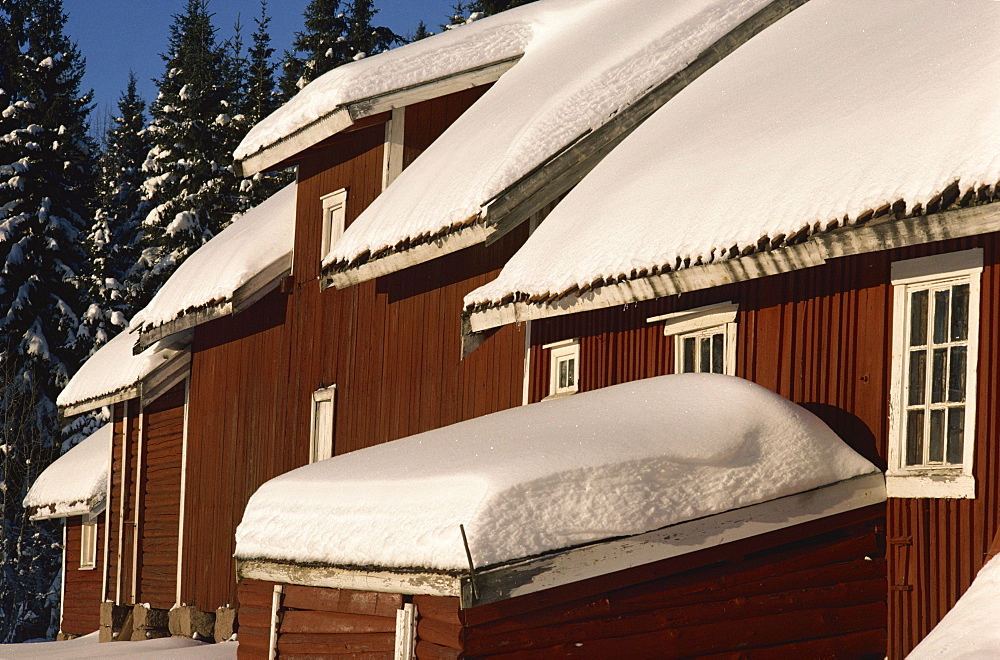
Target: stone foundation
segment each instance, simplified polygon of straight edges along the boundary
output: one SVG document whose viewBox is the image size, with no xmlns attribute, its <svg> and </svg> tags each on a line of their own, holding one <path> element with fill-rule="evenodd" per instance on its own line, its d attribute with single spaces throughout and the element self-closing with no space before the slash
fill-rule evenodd
<svg viewBox="0 0 1000 660">
<path fill-rule="evenodd" d="M 229 607 L 221 607 L 216 610 L 215 619 L 214 636 L 216 642 L 222 642 L 231 639 L 238 629 L 237 610 Z"/>
<path fill-rule="evenodd" d="M 110 602 L 102 602 L 100 605 L 100 617 L 99 642 L 108 642 L 115 641 L 122 630 L 124 624 L 129 615 L 133 611 L 131 607 L 123 605 L 116 605 Z"/>
<path fill-rule="evenodd" d="M 168 626 L 169 610 L 150 608 L 143 605 L 134 605 L 133 610 L 132 630 L 130 637 L 131 641 L 140 641 L 171 636 Z M 123 638 L 126 631 L 123 630 L 121 635 Z"/>
<path fill-rule="evenodd" d="M 169 633 L 174 636 L 186 637 L 208 641 L 214 639 L 215 633 L 216 614 L 199 611 L 193 606 L 180 606 L 169 611 Z"/>
</svg>

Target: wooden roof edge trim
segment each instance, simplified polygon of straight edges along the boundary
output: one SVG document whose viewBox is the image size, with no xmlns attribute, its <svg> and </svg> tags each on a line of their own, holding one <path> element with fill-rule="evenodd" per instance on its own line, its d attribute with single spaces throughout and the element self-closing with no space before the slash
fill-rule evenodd
<svg viewBox="0 0 1000 660">
<path fill-rule="evenodd" d="M 341 289 L 399 271 L 484 242 L 491 232 L 490 228 L 476 217 L 457 227 L 449 228 L 446 232 L 435 236 L 428 236 L 412 242 L 406 247 L 399 249 L 390 249 L 377 256 L 371 257 L 354 265 L 344 265 L 339 268 L 336 264 L 325 268 L 322 275 L 322 287 L 326 289 L 332 286 Z"/>
<path fill-rule="evenodd" d="M 425 571 L 411 571 L 384 569 L 370 570 L 364 568 L 310 565 L 263 559 L 243 559 L 237 558 L 237 580 L 250 579 L 308 586 L 416 595 L 459 596 L 461 589 L 461 576 L 457 573 Z"/>
<path fill-rule="evenodd" d="M 518 55 L 377 95 L 360 99 L 338 106 L 323 116 L 234 163 L 238 176 L 248 177 L 290 160 L 297 154 L 329 137 L 347 129 L 358 120 L 390 110 L 496 81 L 523 56 Z"/>
<path fill-rule="evenodd" d="M 830 259 L 983 234 L 1000 231 L 1000 200 L 989 203 L 858 226 L 854 225 L 812 235 L 808 240 L 778 249 L 751 253 L 744 256 L 676 270 L 669 270 L 634 278 L 607 282 L 567 295 L 552 295 L 533 302 L 526 294 L 515 296 L 515 300 L 468 309 L 463 314 L 468 320 L 468 332 L 479 333 L 508 324 L 618 306 L 750 280 L 825 264 Z"/>
<path fill-rule="evenodd" d="M 70 417 L 106 406 L 125 401 L 137 398 L 140 394 L 140 384 L 137 382 L 108 393 L 63 406 L 59 406 L 64 416 Z"/>
<path fill-rule="evenodd" d="M 462 588 L 462 608 L 466 609 L 550 589 L 668 559 L 886 502 L 885 480 L 881 471 L 868 474 L 789 496 L 673 525 L 642 534 L 583 546 L 535 558 L 476 571 L 478 598 L 472 598 L 472 589 Z"/>
<path fill-rule="evenodd" d="M 233 302 L 231 298 L 193 310 L 188 310 L 182 315 L 156 326 L 142 328 L 132 353 L 137 355 L 150 347 L 158 341 L 191 329 L 197 326 L 212 320 L 233 314 Z"/>
<path fill-rule="evenodd" d="M 86 500 L 78 500 L 73 502 L 67 507 L 65 511 L 58 512 L 52 511 L 53 503 L 48 504 L 37 507 L 30 507 L 27 511 L 30 520 L 42 520 L 66 518 L 85 515 L 97 515 L 104 511 L 106 504 L 105 492 Z M 46 513 L 42 512 L 47 509 L 50 510 Z"/>
</svg>

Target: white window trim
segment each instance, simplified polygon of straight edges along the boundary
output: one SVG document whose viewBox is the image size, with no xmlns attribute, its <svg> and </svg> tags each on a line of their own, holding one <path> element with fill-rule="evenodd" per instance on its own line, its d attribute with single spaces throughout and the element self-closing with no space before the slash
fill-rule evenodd
<svg viewBox="0 0 1000 660">
<path fill-rule="evenodd" d="M 322 210 L 322 232 L 320 248 L 320 256 L 321 260 L 327 255 L 334 244 L 344 232 L 346 220 L 347 189 L 341 189 L 321 196 Z"/>
<path fill-rule="evenodd" d="M 579 390 L 580 356 L 580 349 L 579 340 L 575 338 L 543 345 L 541 349 L 549 351 L 550 367 L 550 378 L 549 395 L 542 400 L 576 394 Z M 572 387 L 558 388 L 558 371 L 557 366 L 559 361 L 567 357 L 574 357 L 574 383 Z"/>
<path fill-rule="evenodd" d="M 726 352 L 724 359 L 723 374 L 736 376 L 737 317 L 739 304 L 729 301 L 648 318 L 647 323 L 664 322 L 664 335 L 668 337 L 674 336 L 674 373 L 683 373 L 683 357 L 682 344 L 684 339 L 693 335 L 702 335 L 718 328 L 725 332 Z"/>
<path fill-rule="evenodd" d="M 95 570 L 97 566 L 98 531 L 97 527 L 98 515 L 86 514 L 82 518 L 80 537 L 80 553 L 79 570 Z M 89 557 L 89 561 L 87 561 L 87 553 L 88 543 L 90 548 Z M 90 538 L 86 538 L 85 530 L 90 530 L 89 534 Z"/>
<path fill-rule="evenodd" d="M 403 107 L 394 107 L 391 112 L 391 117 L 385 127 L 385 137 L 383 153 L 382 186 L 383 191 L 400 175 L 403 169 L 405 122 L 405 106 Z"/>
<path fill-rule="evenodd" d="M 973 475 L 976 425 L 977 378 L 983 249 L 967 250 L 896 262 L 891 265 L 891 282 L 893 286 L 893 318 L 890 396 L 889 455 L 886 483 L 888 496 L 898 498 L 975 498 L 975 479 Z M 969 284 L 969 318 L 966 415 L 965 422 L 966 436 L 963 443 L 963 466 L 933 467 L 904 467 L 905 430 L 903 401 L 906 390 L 904 384 L 908 321 L 908 294 L 910 286 L 967 277 Z"/>
<path fill-rule="evenodd" d="M 335 454 L 335 448 L 333 435 L 335 426 L 335 416 L 331 416 L 330 443 L 330 456 L 319 457 L 320 449 L 316 431 L 317 404 L 321 402 L 329 402 L 334 405 L 336 392 L 336 384 L 316 390 L 313 394 L 310 409 L 310 450 L 309 463 L 313 463 L 331 457 Z"/>
</svg>

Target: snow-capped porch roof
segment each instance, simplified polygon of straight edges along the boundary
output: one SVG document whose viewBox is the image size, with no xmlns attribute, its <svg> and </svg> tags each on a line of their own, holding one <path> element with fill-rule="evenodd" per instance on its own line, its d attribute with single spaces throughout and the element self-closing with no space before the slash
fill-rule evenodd
<svg viewBox="0 0 1000 660">
<path fill-rule="evenodd" d="M 349 227 L 324 259 L 325 280 L 341 288 L 500 236 L 566 191 L 622 137 L 653 110 L 760 29 L 806 0 L 588 0 L 542 0 L 481 21 L 481 29 L 502 21 L 518 21 L 523 27 L 523 56 L 392 183 Z M 456 39 L 466 34 L 475 48 L 477 34 L 468 32 L 476 23 L 443 36 Z"/>
<path fill-rule="evenodd" d="M 212 319 L 231 314 L 251 305 L 276 286 L 279 280 L 289 273 L 294 240 L 296 187 L 293 182 L 238 218 L 229 226 L 192 254 L 173 274 L 144 309 L 137 313 L 130 323 L 130 330 L 138 333 L 139 348 L 145 349 L 158 340 Z"/>
<path fill-rule="evenodd" d="M 949 237 L 948 231 L 995 231 L 1000 228 L 999 206 L 985 219 L 973 209 L 953 217 L 952 229 L 932 226 L 936 211 L 994 200 L 1000 175 L 1000 96 L 993 81 L 1000 78 L 1000 3 L 984 0 L 954 4 L 929 0 L 856 4 L 813 0 L 760 33 L 681 92 L 629 136 L 563 200 L 495 279 L 465 298 L 474 331 L 529 318 L 626 303 L 822 263 L 824 259 L 858 251 Z M 872 220 L 895 220 L 883 237 Z M 855 229 L 832 229 L 869 223 L 863 236 Z"/>
<path fill-rule="evenodd" d="M 100 512 L 104 509 L 109 469 L 109 451 L 113 425 L 106 424 L 60 457 L 41 473 L 30 488 L 22 504 L 32 519 L 61 518 Z"/>
<path fill-rule="evenodd" d="M 252 496 L 237 532 L 236 555 L 247 567 L 255 562 L 378 570 L 460 573 L 469 567 L 459 526 L 464 524 L 476 569 L 621 537 L 632 537 L 670 526 L 769 502 L 869 474 L 862 506 L 884 500 L 884 484 L 877 468 L 852 450 L 814 415 L 774 393 L 742 379 L 710 374 L 685 374 L 648 379 L 500 412 L 309 465 L 268 481 Z M 675 548 L 691 544 L 682 532 L 665 536 Z M 834 496 L 830 506 L 844 504 Z"/>
</svg>

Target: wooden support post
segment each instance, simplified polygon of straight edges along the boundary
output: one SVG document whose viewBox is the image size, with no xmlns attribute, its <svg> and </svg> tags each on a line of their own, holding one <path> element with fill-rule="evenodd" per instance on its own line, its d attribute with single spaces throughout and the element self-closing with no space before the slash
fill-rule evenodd
<svg viewBox="0 0 1000 660">
<path fill-rule="evenodd" d="M 283 592 L 283 585 L 275 584 L 272 599 L 270 629 L 269 646 L 268 659 L 273 660 L 277 657 L 277 641 L 280 622 L 281 603 Z"/>
<path fill-rule="evenodd" d="M 395 653 L 394 660 L 414 660 L 417 634 L 417 609 L 414 603 L 405 603 L 402 609 L 396 611 Z"/>
</svg>

